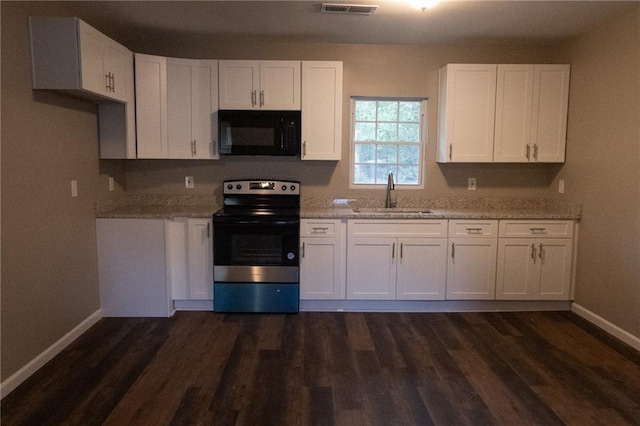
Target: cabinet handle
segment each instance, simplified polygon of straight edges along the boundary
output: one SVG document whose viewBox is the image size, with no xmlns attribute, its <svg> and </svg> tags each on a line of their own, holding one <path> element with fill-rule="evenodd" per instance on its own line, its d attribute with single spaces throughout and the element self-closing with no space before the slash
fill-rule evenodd
<svg viewBox="0 0 640 426">
<path fill-rule="evenodd" d="M 451 258 L 454 259 L 455 257 L 455 243 L 452 243 L 451 246 Z"/>
<path fill-rule="evenodd" d="M 106 83 L 105 90 L 110 92 L 111 90 L 111 74 L 110 72 L 105 75 L 106 81 Z"/>
<path fill-rule="evenodd" d="M 115 92 L 116 91 L 115 82 L 115 74 L 112 73 L 111 80 L 112 78 L 112 92 Z"/>
<path fill-rule="evenodd" d="M 531 148 L 529 144 L 527 144 L 526 147 L 526 158 L 529 162 L 530 160 L 530 148 Z"/>
<path fill-rule="evenodd" d="M 306 155 L 306 141 L 303 142 L 302 151 L 302 156 L 305 157 Z"/>
<path fill-rule="evenodd" d="M 193 140 L 191 142 L 191 150 L 192 156 L 195 156 L 196 154 L 196 142 L 197 141 Z"/>
<path fill-rule="evenodd" d="M 449 144 L 449 160 L 452 161 L 452 144 Z"/>
<path fill-rule="evenodd" d="M 210 239 L 211 237 L 210 227 L 210 223 L 207 223 L 207 239 Z"/>
<path fill-rule="evenodd" d="M 546 228 L 544 227 L 539 227 L 537 228 L 533 227 L 529 230 L 534 234 L 545 234 L 546 232 Z"/>
<path fill-rule="evenodd" d="M 261 90 L 260 93 L 260 105 L 261 107 L 264 106 L 264 90 Z"/>
<path fill-rule="evenodd" d="M 392 246 L 392 259 L 396 258 L 395 257 L 395 243 L 393 243 Z"/>
<path fill-rule="evenodd" d="M 466 228 L 467 233 L 470 234 L 481 234 L 482 232 L 482 228 Z"/>
<path fill-rule="evenodd" d="M 535 252 L 535 244 L 532 244 L 531 247 L 531 259 L 532 257 L 534 264 L 535 262 L 536 255 Z"/>
<path fill-rule="evenodd" d="M 251 100 L 252 106 L 256 106 L 256 90 L 253 90 L 251 93 Z"/>
<path fill-rule="evenodd" d="M 400 246 L 400 259 L 403 259 L 403 243 L 401 243 Z"/>
<path fill-rule="evenodd" d="M 313 227 L 312 229 L 312 233 L 327 233 L 327 232 L 329 228 L 327 227 Z"/>
<path fill-rule="evenodd" d="M 305 244 L 303 241 L 302 246 L 302 256 L 304 259 L 305 255 Z"/>
<path fill-rule="evenodd" d="M 538 255 L 540 260 L 542 261 L 543 259 L 543 245 L 541 242 L 539 246 L 539 251 Z"/>
<path fill-rule="evenodd" d="M 536 144 L 534 144 L 533 154 L 534 160 L 538 161 L 538 145 Z"/>
</svg>

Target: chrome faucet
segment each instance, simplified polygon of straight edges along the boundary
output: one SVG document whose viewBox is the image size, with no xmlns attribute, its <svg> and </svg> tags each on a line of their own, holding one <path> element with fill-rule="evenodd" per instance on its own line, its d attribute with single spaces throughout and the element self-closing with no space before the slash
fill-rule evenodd
<svg viewBox="0 0 640 426">
<path fill-rule="evenodd" d="M 393 178 L 393 174 L 391 171 L 388 175 L 388 180 L 386 190 L 386 195 L 385 208 L 391 208 L 396 207 L 397 201 L 393 199 L 392 194 L 391 196 L 391 191 L 394 190 L 395 186 Z"/>
</svg>

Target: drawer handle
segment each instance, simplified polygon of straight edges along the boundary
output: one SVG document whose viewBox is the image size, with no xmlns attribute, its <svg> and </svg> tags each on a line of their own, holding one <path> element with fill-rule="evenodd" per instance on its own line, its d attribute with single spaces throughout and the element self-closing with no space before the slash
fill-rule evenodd
<svg viewBox="0 0 640 426">
<path fill-rule="evenodd" d="M 470 234 L 482 234 L 483 229 L 481 228 L 466 228 L 467 233 Z"/>
<path fill-rule="evenodd" d="M 312 229 L 312 233 L 327 233 L 327 232 L 329 228 L 327 227 L 313 227 Z"/>
<path fill-rule="evenodd" d="M 540 228 L 530 228 L 530 231 L 535 234 L 545 234 L 546 232 L 546 228 L 542 227 Z"/>
</svg>

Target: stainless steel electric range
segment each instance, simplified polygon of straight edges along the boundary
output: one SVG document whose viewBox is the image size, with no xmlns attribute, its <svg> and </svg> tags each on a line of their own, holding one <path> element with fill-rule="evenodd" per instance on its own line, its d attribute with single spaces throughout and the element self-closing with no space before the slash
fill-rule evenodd
<svg viewBox="0 0 640 426">
<path fill-rule="evenodd" d="M 300 183 L 293 181 L 265 180 L 234 180 L 224 182 L 223 193 L 223 207 L 213 215 L 214 231 L 214 311 L 219 312 L 273 312 L 284 313 L 299 312 L 299 235 L 300 213 Z"/>
</svg>

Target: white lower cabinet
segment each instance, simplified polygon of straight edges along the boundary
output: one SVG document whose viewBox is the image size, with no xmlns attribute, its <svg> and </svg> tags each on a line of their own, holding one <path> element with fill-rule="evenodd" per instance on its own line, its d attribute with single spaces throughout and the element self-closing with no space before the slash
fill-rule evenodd
<svg viewBox="0 0 640 426">
<path fill-rule="evenodd" d="M 497 253 L 497 232 L 498 220 L 483 221 L 452 220 L 449 223 L 449 247 L 447 273 L 446 298 L 450 300 L 490 300 L 495 298 L 496 263 Z"/>
<path fill-rule="evenodd" d="M 212 310 L 213 290 L 213 231 L 211 219 L 189 218 L 179 218 L 167 222 L 168 255 L 169 259 L 168 266 L 168 274 L 170 282 L 172 298 L 175 304 L 180 305 L 180 301 L 202 300 L 211 302 L 209 306 Z"/>
<path fill-rule="evenodd" d="M 570 293 L 573 247 L 573 221 L 500 221 L 497 281 L 496 287 L 497 291 L 496 298 L 500 300 L 570 300 Z"/>
<path fill-rule="evenodd" d="M 165 219 L 117 219 L 105 218 L 96 220 L 99 286 L 101 311 L 104 317 L 168 317 L 172 311 L 167 274 L 167 260 L 165 230 Z"/>
<path fill-rule="evenodd" d="M 305 300 L 337 300 L 345 298 L 346 271 L 346 223 L 342 220 L 312 219 L 301 219 L 300 281 L 300 299 Z"/>
<path fill-rule="evenodd" d="M 364 219 L 348 221 L 347 280 L 347 299 L 360 300 L 433 300 L 444 299 L 446 278 L 446 242 L 447 220 L 370 220 Z"/>
</svg>

